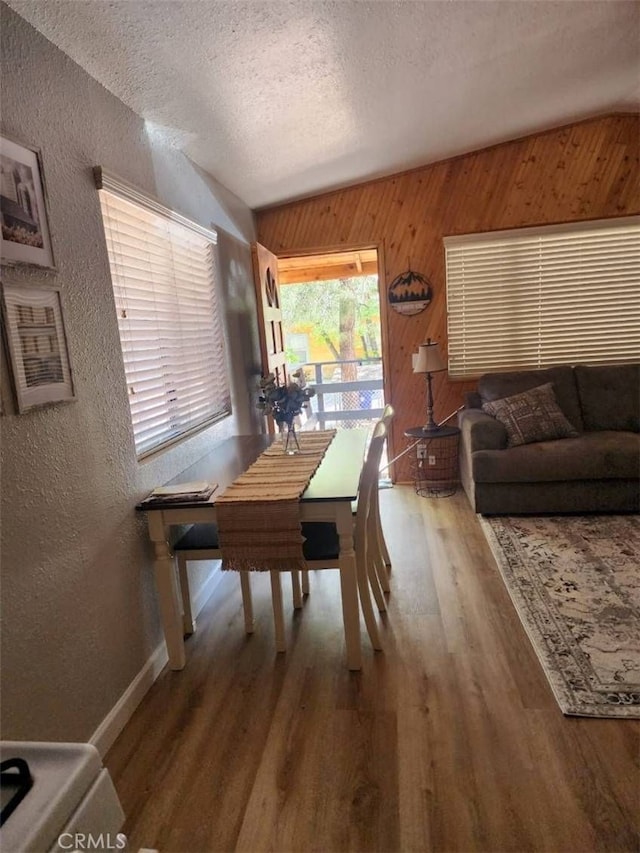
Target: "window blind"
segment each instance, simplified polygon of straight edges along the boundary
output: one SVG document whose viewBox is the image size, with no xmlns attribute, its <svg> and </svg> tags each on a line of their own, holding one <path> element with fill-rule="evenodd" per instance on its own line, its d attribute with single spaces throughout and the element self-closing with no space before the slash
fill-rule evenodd
<svg viewBox="0 0 640 853">
<path fill-rule="evenodd" d="M 449 372 L 451 377 L 473 377 L 488 371 L 545 367 L 558 364 L 626 362 L 640 359 L 640 216 L 618 219 L 445 238 L 447 289 Z"/>
<path fill-rule="evenodd" d="M 100 198 L 130 405 L 136 452 L 139 458 L 229 413 L 231 409 L 220 310 L 216 296 L 213 248 L 216 234 L 196 226 L 188 227 L 187 220 L 175 221 L 160 212 L 160 206 L 155 202 L 149 208 L 102 187 Z"/>
</svg>

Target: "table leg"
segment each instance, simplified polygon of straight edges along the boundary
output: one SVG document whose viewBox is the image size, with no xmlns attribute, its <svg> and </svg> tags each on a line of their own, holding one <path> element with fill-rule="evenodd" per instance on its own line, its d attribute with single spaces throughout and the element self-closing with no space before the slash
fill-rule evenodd
<svg viewBox="0 0 640 853">
<path fill-rule="evenodd" d="M 301 570 L 301 583 L 302 593 L 304 597 L 310 594 L 309 578 L 309 570 Z"/>
<path fill-rule="evenodd" d="M 274 616 L 276 652 L 286 652 L 286 643 L 284 621 L 283 600 L 282 596 L 281 575 L 280 571 L 276 570 L 271 570 L 270 575 Z"/>
<path fill-rule="evenodd" d="M 250 576 L 249 571 L 239 571 L 240 577 L 242 596 L 244 617 L 245 629 L 245 633 L 249 634 L 253 633 L 255 627 Z"/>
<path fill-rule="evenodd" d="M 190 636 L 194 634 L 196 629 L 196 623 L 193 615 L 189 581 L 187 561 L 184 556 L 177 555 L 176 560 L 178 572 L 178 576 L 182 602 L 183 635 Z"/>
<path fill-rule="evenodd" d="M 294 609 L 299 609 L 303 607 L 303 595 L 300 580 L 300 571 L 292 571 L 291 574 L 292 583 L 293 601 Z"/>
<path fill-rule="evenodd" d="M 155 579 L 159 602 L 162 623 L 169 661 L 169 665 L 172 670 L 180 670 L 184 668 L 186 660 L 184 647 L 182 610 L 178 589 L 174 559 L 165 536 L 164 526 L 159 519 L 150 520 L 150 534 L 155 551 L 154 568 Z"/>
<path fill-rule="evenodd" d="M 353 670 L 361 670 L 362 664 L 357 577 L 356 558 L 354 549 L 353 522 L 350 502 L 338 505 L 336 522 L 339 539 L 339 557 L 341 592 L 348 669 Z"/>
</svg>

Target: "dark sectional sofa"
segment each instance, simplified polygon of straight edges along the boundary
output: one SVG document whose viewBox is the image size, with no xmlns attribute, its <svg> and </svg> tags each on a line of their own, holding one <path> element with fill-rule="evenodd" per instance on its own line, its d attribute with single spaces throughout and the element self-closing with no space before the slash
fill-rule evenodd
<svg viewBox="0 0 640 853">
<path fill-rule="evenodd" d="M 468 395 L 466 408 L 459 413 L 461 482 L 474 510 L 483 514 L 522 514 L 607 512 L 640 512 L 640 364 L 600 366 L 561 366 L 543 370 L 487 374 L 479 379 L 477 393 Z M 511 396 L 551 382 L 559 407 L 577 432 L 576 436 L 507 447 L 507 432 L 503 423 L 482 409 L 482 404 Z"/>
</svg>

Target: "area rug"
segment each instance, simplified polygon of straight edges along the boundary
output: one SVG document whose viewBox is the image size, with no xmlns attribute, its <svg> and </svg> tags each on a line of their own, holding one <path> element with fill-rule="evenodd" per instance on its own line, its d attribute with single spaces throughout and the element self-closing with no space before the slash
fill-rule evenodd
<svg viewBox="0 0 640 853">
<path fill-rule="evenodd" d="M 636 516 L 598 516 L 503 517 L 479 518 L 513 602 L 564 714 L 597 717 L 640 718 L 640 518 Z"/>
</svg>

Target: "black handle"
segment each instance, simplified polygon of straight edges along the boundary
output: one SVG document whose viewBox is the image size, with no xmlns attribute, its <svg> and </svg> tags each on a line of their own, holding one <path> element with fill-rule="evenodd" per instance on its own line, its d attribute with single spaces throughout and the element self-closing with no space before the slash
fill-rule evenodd
<svg viewBox="0 0 640 853">
<path fill-rule="evenodd" d="M 21 758 L 13 758 L 0 762 L 0 786 L 18 786 L 16 791 L 0 812 L 0 827 L 3 825 L 32 787 L 33 781 L 27 762 Z"/>
</svg>

